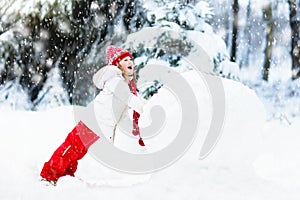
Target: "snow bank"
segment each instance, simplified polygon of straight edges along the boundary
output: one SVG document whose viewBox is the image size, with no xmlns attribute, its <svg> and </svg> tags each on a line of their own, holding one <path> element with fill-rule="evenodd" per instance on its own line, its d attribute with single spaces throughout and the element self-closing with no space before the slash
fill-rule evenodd
<svg viewBox="0 0 300 200">
<path fill-rule="evenodd" d="M 212 152 L 206 159 L 200 162 L 207 163 L 214 163 L 217 165 L 229 168 L 245 167 L 252 168 L 252 164 L 258 155 L 261 149 L 261 135 L 263 131 L 263 126 L 266 121 L 266 113 L 263 105 L 256 95 L 254 91 L 240 83 L 229 79 L 221 79 L 224 87 L 225 93 L 226 110 L 223 130 L 222 135 L 214 150 Z M 197 146 L 197 153 L 193 151 L 193 157 L 198 156 L 201 147 L 209 127 L 212 113 L 211 100 L 209 89 L 206 85 L 204 79 L 200 80 L 195 73 L 186 73 L 185 76 L 188 81 L 194 86 L 194 91 L 197 96 L 200 108 L 200 120 L 199 137 L 194 146 Z"/>
</svg>

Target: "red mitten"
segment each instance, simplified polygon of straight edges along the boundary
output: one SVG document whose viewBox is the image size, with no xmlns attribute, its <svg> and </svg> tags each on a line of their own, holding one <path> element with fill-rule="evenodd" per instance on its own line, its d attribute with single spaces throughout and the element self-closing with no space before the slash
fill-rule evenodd
<svg viewBox="0 0 300 200">
<path fill-rule="evenodd" d="M 139 145 L 141 146 L 145 146 L 145 145 L 142 138 L 140 138 L 139 141 Z"/>
</svg>

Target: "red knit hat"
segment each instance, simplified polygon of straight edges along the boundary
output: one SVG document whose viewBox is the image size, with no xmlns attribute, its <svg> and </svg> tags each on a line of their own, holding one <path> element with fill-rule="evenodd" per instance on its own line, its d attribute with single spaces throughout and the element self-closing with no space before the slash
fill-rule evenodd
<svg viewBox="0 0 300 200">
<path fill-rule="evenodd" d="M 120 48 L 111 45 L 107 47 L 106 52 L 106 61 L 108 65 L 115 65 L 121 60 L 127 56 L 129 56 L 132 60 L 132 56 L 129 51 L 128 51 L 124 49 Z"/>
</svg>

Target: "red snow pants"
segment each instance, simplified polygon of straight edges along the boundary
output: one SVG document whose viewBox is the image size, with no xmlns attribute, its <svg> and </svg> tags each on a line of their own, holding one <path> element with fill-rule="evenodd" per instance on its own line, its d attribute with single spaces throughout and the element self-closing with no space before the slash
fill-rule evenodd
<svg viewBox="0 0 300 200">
<path fill-rule="evenodd" d="M 82 122 L 80 121 L 68 135 L 64 142 L 56 149 L 48 162 L 44 163 L 40 176 L 47 180 L 56 182 L 60 177 L 67 175 L 73 176 L 77 169 L 78 161 L 87 153 L 88 149 L 93 143 L 99 139 L 99 136 L 97 135 L 91 130 Z"/>
</svg>

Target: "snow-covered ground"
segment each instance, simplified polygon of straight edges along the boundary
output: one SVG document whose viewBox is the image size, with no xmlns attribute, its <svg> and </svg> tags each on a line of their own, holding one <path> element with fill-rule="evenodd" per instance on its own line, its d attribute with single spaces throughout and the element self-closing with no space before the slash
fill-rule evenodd
<svg viewBox="0 0 300 200">
<path fill-rule="evenodd" d="M 29 199 L 55 199 L 59 200 L 72 199 L 144 199 L 190 199 L 223 199 L 237 200 L 244 199 L 267 200 L 300 199 L 300 158 L 299 154 L 300 146 L 300 119 L 294 118 L 290 126 L 279 121 L 267 121 L 265 110 L 263 105 L 253 91 L 240 83 L 222 78 L 226 96 L 226 118 L 222 136 L 213 152 L 202 161 L 197 158 L 211 119 L 211 104 L 209 93 L 204 83 L 195 77 L 195 73 L 188 72 L 183 75 L 193 86 L 199 104 L 200 114 L 199 135 L 189 150 L 181 159 L 171 166 L 161 171 L 152 174 L 142 175 L 135 175 L 123 174 L 102 166 L 88 154 L 80 161 L 76 175 L 80 178 L 64 177 L 59 180 L 56 187 L 46 186 L 40 182 L 39 174 L 44 162 L 48 160 L 55 149 L 64 139 L 74 125 L 73 111 L 71 106 L 60 107 L 45 111 L 0 111 L 1 133 L 0 145 L 1 159 L 0 169 L 2 173 L 0 181 L 0 200 Z M 158 93 L 156 98 L 163 102 L 164 93 Z"/>
</svg>

